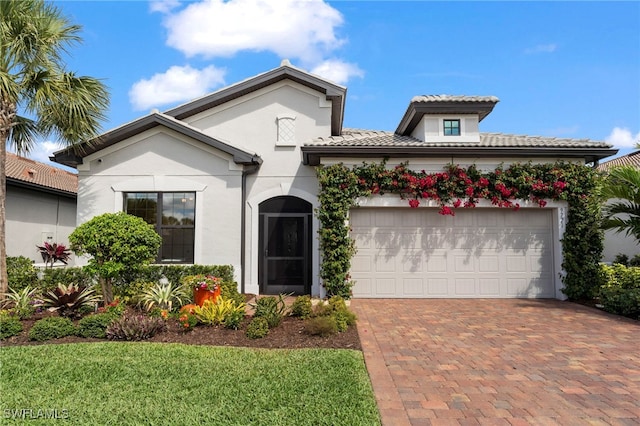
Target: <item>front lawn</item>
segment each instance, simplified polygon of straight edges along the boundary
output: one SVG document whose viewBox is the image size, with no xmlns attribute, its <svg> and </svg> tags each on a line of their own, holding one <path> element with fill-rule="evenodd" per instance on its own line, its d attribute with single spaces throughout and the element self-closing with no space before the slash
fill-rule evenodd
<svg viewBox="0 0 640 426">
<path fill-rule="evenodd" d="M 170 344 L 105 342 L 99 343 L 5 347 L 1 349 L 0 408 L 4 421 L 10 422 L 11 417 L 29 416 L 50 415 L 67 418 L 72 424 L 165 425 L 205 424 L 226 425 L 373 425 L 381 424 L 361 352 L 346 350 L 312 349 L 270 350 Z M 41 423 L 59 424 L 61 420 L 51 419 Z"/>
</svg>

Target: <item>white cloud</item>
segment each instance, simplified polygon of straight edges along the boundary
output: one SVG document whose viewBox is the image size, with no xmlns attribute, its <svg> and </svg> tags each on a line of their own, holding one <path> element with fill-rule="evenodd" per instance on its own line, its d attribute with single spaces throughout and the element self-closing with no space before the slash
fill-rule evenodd
<svg viewBox="0 0 640 426">
<path fill-rule="evenodd" d="M 177 0 L 151 0 L 150 3 L 150 10 L 153 12 L 168 13 L 172 10 L 178 7 L 181 3 Z"/>
<path fill-rule="evenodd" d="M 557 50 L 557 46 L 554 42 L 549 44 L 541 44 L 534 46 L 535 47 L 525 49 L 525 53 L 529 54 L 542 53 L 551 53 Z"/>
<path fill-rule="evenodd" d="M 625 128 L 615 127 L 612 131 L 610 135 L 605 138 L 605 141 L 613 145 L 618 148 L 631 148 L 636 146 L 636 144 L 640 143 L 640 132 L 634 135 L 633 135 L 629 129 Z"/>
<path fill-rule="evenodd" d="M 283 58 L 298 58 L 308 65 L 318 63 L 329 53 L 343 45 L 345 41 L 336 35 L 336 28 L 343 24 L 343 18 L 339 11 L 320 0 L 301 1 L 297 0 L 206 0 L 192 4 L 174 13 L 167 13 L 164 22 L 168 31 L 167 44 L 181 51 L 188 57 L 199 55 L 209 58 L 214 57 L 229 57 L 241 51 L 264 51 L 273 52 Z"/>
<path fill-rule="evenodd" d="M 330 59 L 322 62 L 316 66 L 311 71 L 311 73 L 318 75 L 339 84 L 344 84 L 352 77 L 363 77 L 364 73 L 356 64 L 344 62 L 337 59 Z"/>
<path fill-rule="evenodd" d="M 200 70 L 188 66 L 173 66 L 164 73 L 156 74 L 149 79 L 143 79 L 135 83 L 129 91 L 130 102 L 135 110 L 144 110 L 149 108 L 192 99 L 203 95 L 215 87 L 224 84 L 225 70 L 210 66 Z"/>
</svg>

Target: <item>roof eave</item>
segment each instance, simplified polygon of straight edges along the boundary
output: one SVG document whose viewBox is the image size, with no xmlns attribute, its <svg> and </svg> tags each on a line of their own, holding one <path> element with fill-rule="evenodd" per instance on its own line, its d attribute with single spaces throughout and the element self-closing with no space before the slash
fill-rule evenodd
<svg viewBox="0 0 640 426">
<path fill-rule="evenodd" d="M 25 188 L 46 193 L 51 194 L 63 196 L 68 198 L 77 199 L 77 193 L 64 190 L 57 188 L 50 187 L 9 177 L 6 177 L 7 186 L 13 186 Z"/>
<path fill-rule="evenodd" d="M 389 147 L 337 146 L 332 147 L 324 146 L 309 146 L 302 146 L 303 164 L 313 166 L 321 164 L 322 157 L 353 158 L 367 158 L 402 157 L 407 158 L 437 156 L 453 156 L 461 158 L 500 157 L 522 156 L 527 157 L 549 157 L 576 158 L 584 159 L 585 163 L 596 162 L 603 158 L 616 154 L 618 150 L 609 148 L 565 148 L 557 147 L 553 148 L 531 147 L 417 147 Z"/>
</svg>

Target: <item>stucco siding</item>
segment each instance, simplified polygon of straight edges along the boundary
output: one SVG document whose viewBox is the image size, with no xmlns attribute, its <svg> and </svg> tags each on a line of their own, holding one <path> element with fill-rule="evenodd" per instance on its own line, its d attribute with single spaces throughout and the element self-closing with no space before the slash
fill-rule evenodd
<svg viewBox="0 0 640 426">
<path fill-rule="evenodd" d="M 36 249 L 36 245 L 40 245 L 45 241 L 69 245 L 68 236 L 75 229 L 76 211 L 76 199 L 60 196 L 39 191 L 8 185 L 6 203 L 6 232 L 7 256 L 25 256 L 37 263 L 42 263 L 42 258 Z M 69 264 L 74 262 L 73 256 Z"/>
<path fill-rule="evenodd" d="M 123 211 L 124 192 L 196 192 L 196 204 L 194 262 L 200 264 L 231 264 L 240 272 L 241 194 L 242 170 L 229 156 L 201 143 L 192 141 L 167 129 L 161 128 L 148 131 L 85 158 L 85 163 L 80 167 L 78 197 L 79 201 L 77 215 L 78 223 L 84 223 L 100 213 Z"/>
</svg>

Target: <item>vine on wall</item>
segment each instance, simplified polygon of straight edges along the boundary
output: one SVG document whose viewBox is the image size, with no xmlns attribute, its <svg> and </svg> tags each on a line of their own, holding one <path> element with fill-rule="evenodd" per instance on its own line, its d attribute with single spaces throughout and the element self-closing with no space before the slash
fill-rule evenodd
<svg viewBox="0 0 640 426">
<path fill-rule="evenodd" d="M 410 208 L 417 208 L 423 200 L 434 200 L 439 206 L 439 214 L 454 216 L 457 208 L 474 208 L 480 199 L 488 200 L 497 207 L 518 210 L 524 200 L 535 203 L 542 208 L 546 206 L 548 200 L 562 200 L 568 202 L 569 210 L 565 233 L 562 243 L 564 259 L 562 266 L 566 274 L 562 277 L 565 286 L 564 293 L 571 299 L 588 298 L 592 296 L 603 246 L 600 228 L 599 175 L 593 168 L 578 164 L 561 162 L 547 164 L 515 163 L 506 168 L 501 166 L 488 173 L 481 172 L 473 165 L 465 168 L 452 164 L 447 165 L 442 172 L 432 173 L 410 170 L 407 163 L 401 163 L 390 170 L 384 161 L 380 163 L 367 163 L 349 168 L 342 164 L 316 168 L 321 189 L 319 197 L 320 206 L 316 211 L 321 226 L 319 232 L 321 249 L 323 256 L 320 274 L 328 294 L 350 297 L 353 283 L 349 275 L 351 259 L 355 253 L 354 241 L 349 237 L 348 212 L 355 204 L 358 198 L 393 193 L 407 200 Z"/>
</svg>

